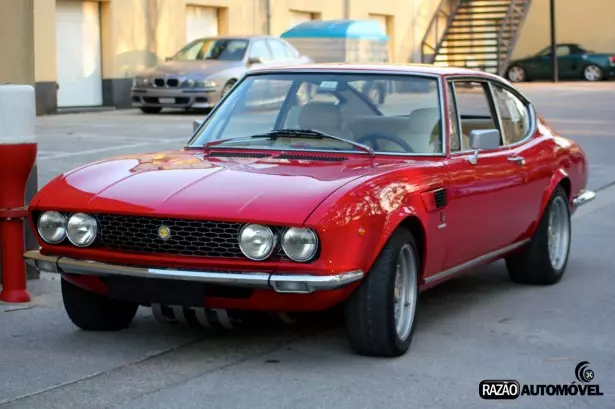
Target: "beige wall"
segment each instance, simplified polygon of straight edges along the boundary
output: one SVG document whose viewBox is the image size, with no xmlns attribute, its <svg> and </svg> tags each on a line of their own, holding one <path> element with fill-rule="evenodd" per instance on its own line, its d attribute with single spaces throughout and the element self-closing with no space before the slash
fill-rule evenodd
<svg viewBox="0 0 615 409">
<path fill-rule="evenodd" d="M 130 78 L 141 68 L 159 63 L 185 45 L 185 4 L 219 7 L 219 27 L 223 34 L 248 34 L 265 33 L 267 28 L 266 11 L 266 0 L 101 0 L 103 76 L 107 78 Z M 433 13 L 440 0 L 381 0 L 377 2 L 368 2 L 364 0 L 349 0 L 349 19 L 363 19 L 375 14 L 387 16 L 393 61 L 409 62 L 418 48 Z M 55 0 L 34 0 L 36 63 L 36 78 L 38 82 L 54 81 L 56 76 L 55 17 Z M 270 22 L 271 34 L 279 35 L 288 28 L 288 10 L 309 12 L 323 19 L 340 19 L 344 17 L 344 0 L 270 0 Z"/>
<path fill-rule="evenodd" d="M 615 0 L 585 0 L 581 2 L 570 0 L 556 1 L 556 31 L 557 41 L 561 43 L 569 42 L 578 43 L 582 46 L 596 52 L 615 52 L 615 29 L 613 21 L 615 14 Z M 549 0 L 534 0 L 513 53 L 513 58 L 520 58 L 533 54 L 550 45 L 550 27 Z"/>
<path fill-rule="evenodd" d="M 17 2 L 4 0 L 0 0 L 0 55 L 2 56 L 0 60 L 0 83 L 5 83 L 28 84 L 33 85 L 35 81 L 34 74 L 34 42 L 33 29 L 34 25 L 33 16 L 33 0 L 21 0 Z"/>
</svg>

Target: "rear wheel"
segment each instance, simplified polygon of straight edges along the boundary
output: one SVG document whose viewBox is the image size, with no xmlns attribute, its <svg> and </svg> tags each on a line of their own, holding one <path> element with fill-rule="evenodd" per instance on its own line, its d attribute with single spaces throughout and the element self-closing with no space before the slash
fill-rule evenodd
<svg viewBox="0 0 615 409">
<path fill-rule="evenodd" d="M 157 114 L 161 112 L 163 108 L 159 107 L 141 107 L 140 109 L 143 113 L 148 114 Z"/>
<path fill-rule="evenodd" d="M 74 324 L 83 330 L 98 331 L 117 331 L 126 328 L 132 321 L 136 313 L 139 306 L 138 304 L 114 300 L 102 295 L 88 291 L 77 286 L 62 278 L 61 285 L 63 300 L 65 309 L 69 317 Z"/>
<path fill-rule="evenodd" d="M 569 255 L 571 239 L 571 220 L 567 194 L 560 185 L 553 194 L 536 230 L 534 236 L 528 246 L 524 248 L 522 252 L 512 255 L 506 259 L 507 269 L 512 280 L 519 283 L 546 285 L 555 284 L 561 279 L 565 271 Z"/>
<path fill-rule="evenodd" d="M 370 356 L 387 356 L 391 357 L 403 355 L 409 348 L 413 337 L 418 296 L 418 284 L 420 264 L 416 243 L 411 233 L 406 229 L 400 228 L 392 235 L 364 280 L 346 302 L 344 312 L 347 330 L 351 347 L 359 354 Z"/>
<path fill-rule="evenodd" d="M 599 81 L 603 79 L 603 73 L 601 68 L 593 64 L 591 65 L 586 66 L 583 73 L 585 80 L 590 81 Z"/>
</svg>

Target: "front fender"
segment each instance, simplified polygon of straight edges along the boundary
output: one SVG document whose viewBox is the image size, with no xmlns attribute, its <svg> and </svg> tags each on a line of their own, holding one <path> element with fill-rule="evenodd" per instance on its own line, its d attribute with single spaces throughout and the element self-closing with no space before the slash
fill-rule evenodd
<svg viewBox="0 0 615 409">
<path fill-rule="evenodd" d="M 349 188 L 338 191 L 327 198 L 306 220 L 305 225 L 317 230 L 321 236 L 321 260 L 334 271 L 361 269 L 367 273 L 383 247 L 389 239 L 393 231 L 409 217 L 416 217 L 424 227 L 427 216 L 415 184 L 393 178 L 378 178 L 367 182 L 355 180 Z"/>
</svg>

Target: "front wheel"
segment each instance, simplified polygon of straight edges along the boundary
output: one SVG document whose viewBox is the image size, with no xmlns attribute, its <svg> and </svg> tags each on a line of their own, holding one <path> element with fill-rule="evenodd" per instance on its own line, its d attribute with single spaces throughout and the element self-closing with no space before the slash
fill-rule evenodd
<svg viewBox="0 0 615 409">
<path fill-rule="evenodd" d="M 111 299 L 106 296 L 88 291 L 77 286 L 62 278 L 61 285 L 64 306 L 67 313 L 72 322 L 78 327 L 84 330 L 95 331 L 117 331 L 126 328 L 132 321 L 136 313 L 139 306 L 139 304 L 120 301 Z"/>
<path fill-rule="evenodd" d="M 511 82 L 516 83 L 526 81 L 527 77 L 525 69 L 520 66 L 516 65 L 512 65 L 509 69 L 507 73 L 507 77 Z"/>
<path fill-rule="evenodd" d="M 383 249 L 364 280 L 346 302 L 344 312 L 347 331 L 351 347 L 360 355 L 393 357 L 403 355 L 409 348 L 413 337 L 417 304 L 419 294 L 418 287 L 420 264 L 416 243 L 411 233 L 406 229 L 401 228 L 396 230 Z"/>
<path fill-rule="evenodd" d="M 553 194 L 540 221 L 534 236 L 528 246 L 524 248 L 522 252 L 513 255 L 505 259 L 509 275 L 514 282 L 528 284 L 549 285 L 554 284 L 561 280 L 566 268 L 570 250 L 571 236 L 571 218 L 567 194 L 560 185 Z"/>
</svg>

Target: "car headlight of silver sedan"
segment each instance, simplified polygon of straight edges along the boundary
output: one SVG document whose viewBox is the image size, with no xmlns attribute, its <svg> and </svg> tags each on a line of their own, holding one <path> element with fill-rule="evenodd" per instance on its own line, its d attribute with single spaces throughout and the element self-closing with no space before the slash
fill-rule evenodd
<svg viewBox="0 0 615 409">
<path fill-rule="evenodd" d="M 67 224 L 67 237 L 72 244 L 79 247 L 86 247 L 92 244 L 96 237 L 98 230 L 98 224 L 96 220 L 93 216 L 83 213 L 75 213 L 69 217 Z"/>
<path fill-rule="evenodd" d="M 186 79 L 181 85 L 185 88 L 215 88 L 216 84 L 214 81 L 202 79 Z"/>
<path fill-rule="evenodd" d="M 42 213 L 38 219 L 37 225 L 37 229 L 40 236 L 44 241 L 50 244 L 57 244 L 61 242 L 65 239 L 67 230 L 67 220 L 64 215 L 56 211 L 47 211 Z"/>
<path fill-rule="evenodd" d="M 282 237 L 282 249 L 289 258 L 297 262 L 306 262 L 311 260 L 316 255 L 318 248 L 318 236 L 312 229 L 292 227 L 285 231 Z"/>
<path fill-rule="evenodd" d="M 134 77 L 133 80 L 133 87 L 145 87 L 149 85 L 149 79 L 144 77 Z"/>
<path fill-rule="evenodd" d="M 277 237 L 268 226 L 257 224 L 248 224 L 243 227 L 239 233 L 239 245 L 240 249 L 245 256 L 251 260 L 260 261 L 269 257 L 273 252 L 277 243 Z"/>
</svg>

